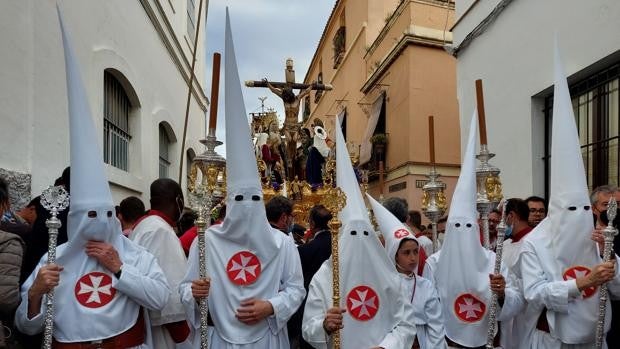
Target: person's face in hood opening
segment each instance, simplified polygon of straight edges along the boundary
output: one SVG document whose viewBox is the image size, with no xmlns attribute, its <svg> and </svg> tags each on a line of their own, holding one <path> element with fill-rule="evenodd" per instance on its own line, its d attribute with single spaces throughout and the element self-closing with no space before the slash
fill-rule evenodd
<svg viewBox="0 0 620 349">
<path fill-rule="evenodd" d="M 397 269 L 401 273 L 409 275 L 413 273 L 416 269 L 418 264 L 419 256 L 419 245 L 415 240 L 411 239 L 403 239 L 400 243 L 395 257 Z"/>
</svg>

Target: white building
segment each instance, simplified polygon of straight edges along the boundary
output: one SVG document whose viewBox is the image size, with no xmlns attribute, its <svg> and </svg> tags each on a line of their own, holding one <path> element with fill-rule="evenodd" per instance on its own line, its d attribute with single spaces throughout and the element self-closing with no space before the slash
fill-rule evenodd
<svg viewBox="0 0 620 349">
<path fill-rule="evenodd" d="M 585 1 L 581 0 L 456 0 L 457 21 L 453 27 L 454 45 L 457 50 L 457 81 L 462 134 L 467 134 L 467 124 L 476 103 L 474 80 L 483 79 L 489 149 L 498 155 L 492 162 L 501 169 L 505 196 L 526 197 L 533 194 L 543 196 L 548 195 L 546 180 L 549 176 L 547 165 L 553 90 L 553 58 L 554 32 L 558 34 L 560 50 L 569 80 L 590 187 L 608 183 L 619 185 L 618 160 L 619 112 L 620 96 L 618 89 L 620 74 L 620 2 L 616 0 Z"/>
<path fill-rule="evenodd" d="M 71 33 L 93 115 L 101 136 L 96 140 L 102 149 L 115 202 L 129 195 L 141 196 L 147 205 L 149 184 L 158 177 L 178 178 L 186 103 L 199 0 L 59 0 L 67 30 Z M 11 177 L 13 187 L 20 195 L 21 203 L 38 194 L 55 180 L 69 163 L 69 139 L 63 50 L 55 1 L 20 0 L 1 2 L 0 10 L 0 175 Z M 184 162 L 188 162 L 187 156 L 201 152 L 203 147 L 198 140 L 204 137 L 204 118 L 208 103 L 204 90 L 204 20 L 206 12 L 204 8 L 197 51 L 196 76 L 193 86 Z M 187 173 L 185 164 L 183 186 Z"/>
</svg>

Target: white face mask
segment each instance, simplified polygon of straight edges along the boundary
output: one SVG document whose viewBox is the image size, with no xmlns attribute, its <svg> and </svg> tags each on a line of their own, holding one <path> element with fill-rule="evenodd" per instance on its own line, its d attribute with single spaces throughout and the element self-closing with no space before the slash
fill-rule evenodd
<svg viewBox="0 0 620 349">
<path fill-rule="evenodd" d="M 109 241 L 115 232 L 115 228 L 121 225 L 115 216 L 113 207 L 101 207 L 97 208 L 79 210 L 70 212 L 69 216 L 68 239 L 76 241 L 80 240 L 83 241 L 93 240 L 102 241 Z"/>
<path fill-rule="evenodd" d="M 252 188 L 247 189 L 242 189 L 238 190 L 233 194 L 229 194 L 227 202 L 228 203 L 227 216 L 230 220 L 245 220 L 253 215 L 264 211 L 264 203 L 262 200 L 262 194 Z"/>
</svg>

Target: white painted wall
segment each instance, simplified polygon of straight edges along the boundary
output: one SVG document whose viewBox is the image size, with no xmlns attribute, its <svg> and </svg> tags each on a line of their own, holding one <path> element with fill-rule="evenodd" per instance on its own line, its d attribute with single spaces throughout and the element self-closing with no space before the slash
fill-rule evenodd
<svg viewBox="0 0 620 349">
<path fill-rule="evenodd" d="M 177 142 L 172 145 L 170 177 L 177 180 L 187 92 L 187 84 L 173 58 L 175 54 L 181 62 L 191 60 L 189 45 L 185 42 L 186 30 L 186 1 L 173 1 L 174 9 L 168 0 L 111 0 L 107 1 L 85 0 L 59 0 L 67 27 L 73 38 L 73 44 L 85 82 L 90 105 L 100 136 L 97 141 L 102 147 L 103 125 L 103 87 L 104 69 L 114 68 L 126 77 L 135 91 L 139 105 L 130 122 L 131 144 L 129 172 L 108 166 L 108 174 L 116 202 L 128 195 L 138 195 L 147 201 L 149 184 L 158 177 L 158 124 L 164 120 L 172 126 Z M 58 21 L 55 8 L 56 1 L 21 0 L 17 1 L 3 1 L 0 5 L 0 118 L 0 168 L 32 174 L 32 195 L 37 195 L 58 176 L 69 163 L 69 139 L 63 51 Z M 204 137 L 204 118 L 207 102 L 203 92 L 199 92 L 198 98 L 192 97 L 186 147 L 200 153 L 203 149 L 198 140 Z M 157 12 L 160 7 L 168 17 L 173 30 L 164 29 L 170 42 L 176 37 L 181 48 L 172 53 L 165 45 L 148 15 L 145 5 Z M 196 67 L 197 91 L 202 90 L 204 85 L 204 19 L 199 41 Z M 166 28 L 164 19 L 158 11 L 159 25 Z"/>
<path fill-rule="evenodd" d="M 489 148 L 498 155 L 492 162 L 501 169 L 505 197 L 524 197 L 534 194 L 540 195 L 544 194 L 544 131 L 543 98 L 536 96 L 553 85 L 553 36 L 557 31 L 564 64 L 571 83 L 595 72 L 597 62 L 620 51 L 620 2 L 613 0 L 584 1 L 580 0 L 514 0 L 493 24 L 467 48 L 459 54 L 457 64 L 457 80 L 462 142 L 466 140 L 468 123 L 475 105 L 475 79 L 483 79 Z M 463 39 L 492 9 L 500 1 L 494 0 L 479 2 L 454 29 L 455 45 L 460 43 Z"/>
</svg>

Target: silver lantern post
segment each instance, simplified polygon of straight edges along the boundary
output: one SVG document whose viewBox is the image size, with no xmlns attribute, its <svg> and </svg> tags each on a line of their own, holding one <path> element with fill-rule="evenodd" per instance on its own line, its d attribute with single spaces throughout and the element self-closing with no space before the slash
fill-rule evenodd
<svg viewBox="0 0 620 349">
<path fill-rule="evenodd" d="M 493 158 L 496 154 L 491 153 L 488 148 L 485 116 L 483 92 L 482 87 L 482 80 L 479 79 L 475 81 L 480 138 L 480 153 L 475 157 L 480 161 L 476 169 L 477 187 L 477 208 L 482 222 L 484 247 L 490 250 L 490 242 L 488 216 L 491 211 L 496 208 L 503 196 L 501 184 L 499 177 L 500 170 L 489 163 L 489 160 Z"/>
<path fill-rule="evenodd" d="M 195 224 L 197 228 L 199 256 L 199 278 L 204 279 L 208 278 L 207 269 L 207 255 L 206 251 L 207 243 L 206 231 L 210 223 L 210 214 L 213 208 L 223 200 L 226 190 L 226 163 L 224 158 L 215 152 L 215 148 L 223 143 L 217 140 L 215 135 L 216 131 L 218 105 L 221 55 L 216 51 L 213 55 L 213 62 L 211 94 L 211 101 L 207 135 L 200 142 L 205 145 L 205 151 L 193 159 L 188 182 L 188 190 L 191 206 L 198 214 Z M 200 322 L 200 349 L 208 349 L 208 301 L 206 296 L 199 300 Z"/>
<path fill-rule="evenodd" d="M 444 191 L 447 185 L 440 180 L 439 181 L 440 174 L 437 173 L 435 166 L 432 166 L 430 172 L 427 176 L 429 180 L 423 187 L 423 196 L 421 208 L 424 214 L 431 222 L 432 232 L 433 252 L 437 252 L 439 247 L 437 225 L 440 218 L 444 215 L 447 206 Z"/>
<path fill-rule="evenodd" d="M 222 143 L 215 138 L 215 129 L 210 129 L 209 135 L 200 142 L 206 145 L 206 151 L 193 159 L 188 188 L 191 207 L 197 212 L 198 217 L 195 223 L 198 235 L 199 263 L 199 277 L 206 280 L 207 274 L 206 231 L 210 222 L 210 214 L 214 206 L 223 200 L 225 193 L 225 159 L 215 152 L 214 148 Z M 205 349 L 208 347 L 207 336 L 208 336 L 207 327 L 208 309 L 206 296 L 199 301 L 200 319 L 200 332 L 201 348 Z M 200 181 L 197 173 L 200 172 Z"/>
<path fill-rule="evenodd" d="M 58 213 L 66 209 L 69 205 L 69 193 L 61 186 L 51 186 L 42 192 L 41 199 L 41 205 L 51 213 L 51 217 L 47 219 L 45 223 L 48 229 L 49 238 L 48 245 L 48 253 L 47 264 L 53 264 L 56 260 L 56 253 L 58 230 L 62 225 L 61 221 L 57 217 Z M 43 348 L 50 349 L 52 345 L 53 324 L 54 316 L 54 290 L 52 289 L 46 294 L 46 310 L 44 320 L 44 331 Z"/>
<path fill-rule="evenodd" d="M 496 155 L 489 152 L 487 144 L 481 144 L 480 152 L 476 157 L 479 161 L 476 171 L 477 187 L 477 209 L 481 218 L 483 230 L 483 242 L 485 248 L 490 249 L 490 241 L 489 224 L 488 220 L 490 212 L 496 208 L 499 202 L 503 198 L 502 191 L 501 182 L 499 178 L 500 170 L 496 167 L 490 164 L 488 161 Z"/>
<path fill-rule="evenodd" d="M 614 238 L 618 233 L 617 229 L 612 225 L 617 213 L 617 202 L 613 196 L 608 203 L 607 214 L 609 221 L 607 227 L 603 230 L 605 245 L 604 243 L 603 261 L 609 261 L 612 255 Z M 607 283 L 600 285 L 599 294 L 599 310 L 596 329 L 596 348 L 601 349 L 603 346 L 605 336 L 604 335 L 604 327 L 608 294 Z"/>
<path fill-rule="evenodd" d="M 431 167 L 430 172 L 427 176 L 430 180 L 422 187 L 423 195 L 421 207 L 423 213 L 431 222 L 432 232 L 433 252 L 437 252 L 439 248 L 437 226 L 439 220 L 445 213 L 447 206 L 446 199 L 444 191 L 447 185 L 440 180 L 439 181 L 440 174 L 436 172 L 434 142 L 434 117 L 429 115 L 429 142 L 430 164 Z"/>
</svg>

